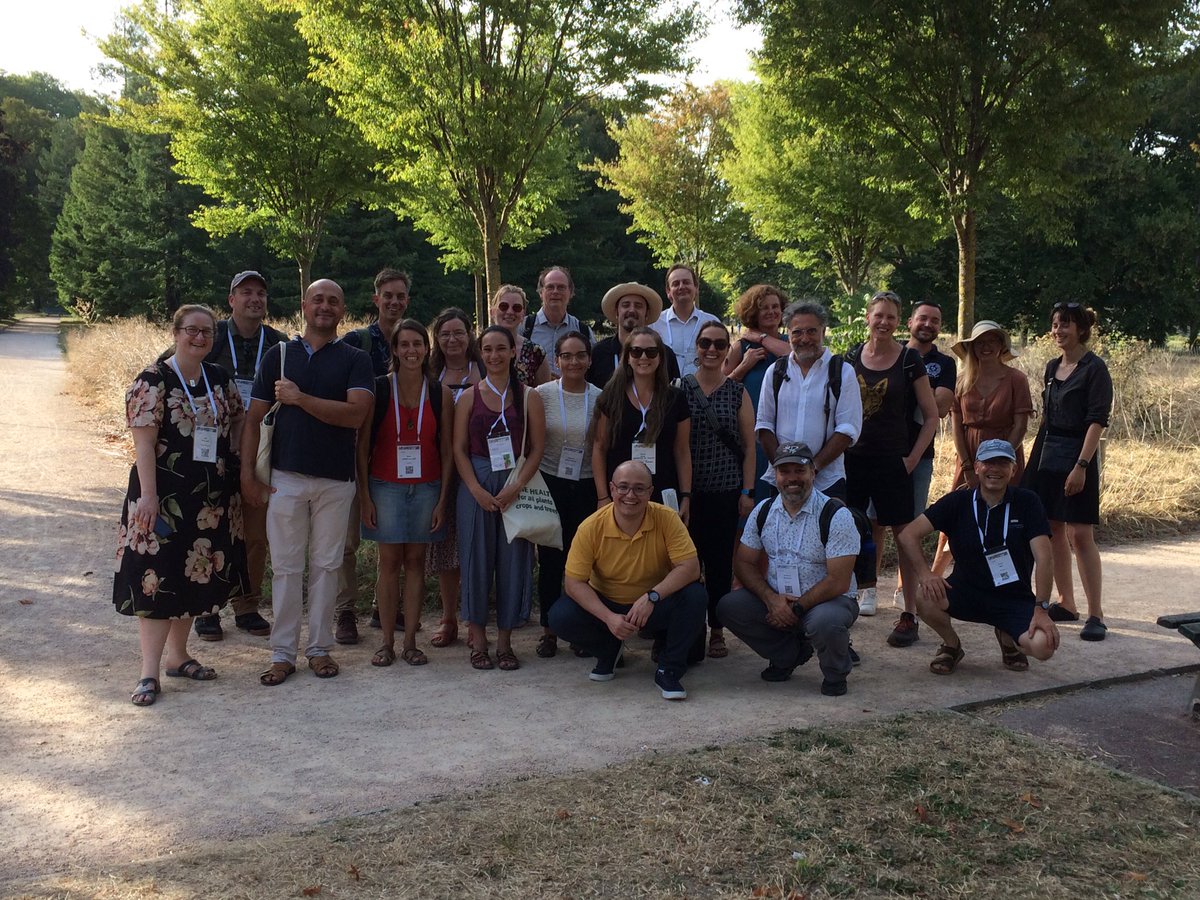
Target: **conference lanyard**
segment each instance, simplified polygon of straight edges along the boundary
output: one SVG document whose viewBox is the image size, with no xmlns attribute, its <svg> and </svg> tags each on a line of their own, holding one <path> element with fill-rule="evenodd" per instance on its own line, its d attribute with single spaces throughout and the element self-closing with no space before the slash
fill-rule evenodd
<svg viewBox="0 0 1200 900">
<path fill-rule="evenodd" d="M 990 508 L 986 508 L 985 500 L 985 516 L 982 525 L 979 520 L 978 511 L 979 492 L 977 488 L 974 492 L 972 506 L 975 520 L 982 547 L 986 553 L 985 535 L 990 519 Z M 1009 516 L 1010 504 L 1005 502 L 1004 512 L 1001 547 L 1006 547 L 1009 527 Z"/>
<path fill-rule="evenodd" d="M 586 436 L 588 421 L 587 403 L 592 385 L 585 384 L 584 398 L 579 439 L 579 445 L 570 444 L 568 438 L 570 432 L 564 395 L 564 389 L 560 378 L 558 384 L 558 395 L 562 425 L 563 437 L 558 468 L 556 473 L 558 477 L 570 480 L 579 480 L 582 472 L 585 450 L 583 446 Z"/>
<path fill-rule="evenodd" d="M 631 381 L 630 385 L 635 398 L 636 403 L 641 413 L 641 424 L 639 429 L 635 436 L 635 441 L 643 437 L 646 427 L 647 414 L 649 407 L 642 404 L 635 382 Z"/>
<path fill-rule="evenodd" d="M 484 381 L 491 391 L 500 398 L 501 412 L 489 429 L 489 434 L 494 431 L 497 424 L 503 424 L 505 433 L 509 430 L 507 424 L 505 413 L 507 397 L 509 387 L 507 384 L 503 393 L 496 389 L 490 380 L 490 376 L 485 376 Z"/>
<path fill-rule="evenodd" d="M 798 598 L 802 593 L 800 579 L 799 555 L 802 551 L 804 538 L 810 515 L 802 514 L 799 523 L 800 531 L 794 546 L 797 562 L 792 564 L 776 563 L 775 567 L 778 584 L 776 588 L 779 594 Z M 781 556 L 785 546 L 792 550 L 792 546 L 785 544 L 783 533 L 784 525 L 791 518 L 780 500 L 779 514 L 776 523 L 776 555 Z M 760 534 L 760 539 L 765 549 L 765 541 Z"/>
<path fill-rule="evenodd" d="M 973 511 L 986 563 L 995 586 L 999 587 L 1018 582 L 1019 576 L 1012 558 L 1007 548 L 1007 540 L 1010 504 L 1006 502 L 1004 510 L 1002 544 L 997 548 L 989 551 L 984 543 L 986 530 L 990 517 L 990 508 L 986 508 L 984 523 L 980 525 L 978 511 L 979 492 L 976 488 L 972 500 Z"/>
<path fill-rule="evenodd" d="M 231 324 L 227 331 L 227 335 L 231 356 L 233 371 L 235 375 L 238 373 L 238 363 L 233 336 L 233 326 Z M 262 357 L 265 339 L 265 329 L 261 325 L 259 329 L 260 334 L 260 338 L 252 375 L 257 373 Z"/>
<path fill-rule="evenodd" d="M 409 442 L 402 441 L 397 373 L 391 372 L 392 394 L 396 426 L 396 453 L 397 477 L 404 479 L 418 479 L 422 478 L 420 437 L 423 425 L 423 418 L 427 392 L 427 381 L 422 377 L 422 387 L 418 404 L 417 433 L 414 439 Z"/>
<path fill-rule="evenodd" d="M 180 370 L 176 359 L 172 356 L 171 364 L 180 382 L 193 414 L 193 460 L 198 462 L 217 463 L 217 441 L 218 437 L 217 418 L 217 409 L 207 374 L 201 364 L 201 371 L 204 382 L 213 424 L 206 426 L 200 424 L 199 412 L 187 383 Z"/>
<path fill-rule="evenodd" d="M 397 443 L 401 443 L 401 424 L 398 397 L 398 380 L 395 372 L 391 373 L 393 403 L 394 407 L 396 427 Z M 418 409 L 417 430 L 416 442 L 419 442 L 423 424 L 423 419 L 427 390 L 427 383 L 423 377 Z"/>
</svg>

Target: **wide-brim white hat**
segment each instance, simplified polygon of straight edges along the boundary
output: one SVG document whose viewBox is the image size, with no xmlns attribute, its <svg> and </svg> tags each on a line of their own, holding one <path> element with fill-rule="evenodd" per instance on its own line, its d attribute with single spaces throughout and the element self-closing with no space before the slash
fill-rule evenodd
<svg viewBox="0 0 1200 900">
<path fill-rule="evenodd" d="M 621 283 L 608 290 L 601 301 L 602 311 L 607 318 L 615 324 L 619 325 L 616 315 L 616 307 L 621 298 L 630 295 L 636 295 L 642 297 L 647 302 L 647 320 L 642 324 L 649 325 L 658 320 L 663 308 L 663 302 L 661 297 L 654 289 L 639 283 Z"/>
</svg>

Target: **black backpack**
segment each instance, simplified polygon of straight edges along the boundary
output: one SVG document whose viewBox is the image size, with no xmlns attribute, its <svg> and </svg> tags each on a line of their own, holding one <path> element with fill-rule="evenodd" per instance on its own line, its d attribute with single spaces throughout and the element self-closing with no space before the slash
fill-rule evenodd
<svg viewBox="0 0 1200 900">
<path fill-rule="evenodd" d="M 826 425 L 826 435 L 828 438 L 830 416 L 839 401 L 842 387 L 842 365 L 845 360 L 841 354 L 832 354 L 828 370 L 828 379 L 825 392 L 824 413 Z M 788 356 L 783 356 L 776 360 L 771 366 L 772 388 L 773 395 L 777 409 L 778 397 L 782 384 L 791 378 L 787 375 Z"/>
<path fill-rule="evenodd" d="M 844 508 L 849 509 L 860 537 L 860 550 L 854 562 L 854 574 L 858 589 L 873 587 L 877 583 L 876 560 L 876 549 L 871 522 L 861 511 L 847 506 L 839 500 L 830 496 L 819 514 L 819 535 L 822 545 L 827 545 L 832 519 L 838 510 Z M 767 500 L 760 503 L 756 518 L 760 538 L 773 500 Z"/>
</svg>

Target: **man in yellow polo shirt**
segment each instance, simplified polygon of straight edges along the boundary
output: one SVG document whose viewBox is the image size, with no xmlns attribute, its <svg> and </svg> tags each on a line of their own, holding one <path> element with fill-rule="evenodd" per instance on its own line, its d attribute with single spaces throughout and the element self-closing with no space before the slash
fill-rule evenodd
<svg viewBox="0 0 1200 900">
<path fill-rule="evenodd" d="M 613 502 L 591 515 L 580 525 L 569 550 L 565 573 L 565 596 L 550 609 L 550 629 L 561 638 L 597 656 L 598 662 L 589 677 L 594 681 L 612 681 L 625 640 L 643 628 L 666 634 L 654 680 L 666 700 L 684 700 L 687 696 L 680 680 L 686 670 L 688 650 L 704 628 L 708 596 L 699 582 L 700 568 L 696 549 L 678 514 L 664 505 L 648 502 L 652 489 L 652 475 L 644 463 L 630 460 L 615 468 L 609 487 Z"/>
</svg>

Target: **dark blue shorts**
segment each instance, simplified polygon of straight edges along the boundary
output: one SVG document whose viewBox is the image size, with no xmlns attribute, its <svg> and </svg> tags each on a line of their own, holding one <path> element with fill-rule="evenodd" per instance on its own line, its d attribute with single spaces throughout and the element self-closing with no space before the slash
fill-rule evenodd
<svg viewBox="0 0 1200 900">
<path fill-rule="evenodd" d="M 1029 630 L 1036 603 L 1032 597 L 1028 601 L 950 586 L 947 592 L 949 603 L 947 611 L 951 618 L 992 625 L 1006 632 L 1017 640 Z"/>
</svg>

